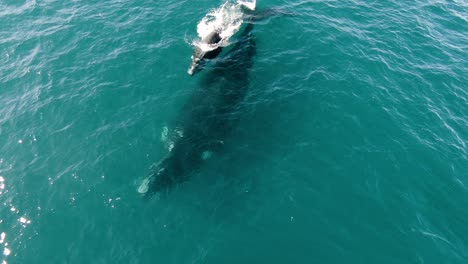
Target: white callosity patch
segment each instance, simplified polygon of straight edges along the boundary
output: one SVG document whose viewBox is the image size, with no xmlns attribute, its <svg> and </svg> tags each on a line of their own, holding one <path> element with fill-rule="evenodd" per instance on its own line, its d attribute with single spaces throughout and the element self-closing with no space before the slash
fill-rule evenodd
<svg viewBox="0 0 468 264">
<path fill-rule="evenodd" d="M 229 45 L 229 38 L 233 36 L 240 28 L 244 20 L 245 16 L 242 8 L 247 8 L 251 10 L 255 10 L 256 0 L 251 1 L 238 1 L 234 3 L 227 1 L 220 7 L 211 11 L 201 20 L 197 26 L 197 32 L 200 39 L 205 39 L 211 32 L 218 32 L 222 40 L 217 44 L 207 44 L 200 40 L 194 40 L 192 44 L 205 51 L 213 50 L 220 46 L 225 46 Z"/>
<path fill-rule="evenodd" d="M 161 141 L 165 146 L 165 148 L 169 151 L 171 151 L 174 145 L 173 143 L 169 138 L 168 133 L 169 135 L 169 130 L 167 126 L 165 126 L 162 131 L 161 134 Z"/>
<path fill-rule="evenodd" d="M 163 128 L 161 134 L 161 141 L 164 145 L 166 149 L 170 152 L 171 152 L 175 145 L 175 141 L 178 139 L 183 137 L 184 135 L 182 129 L 178 128 L 171 130 L 166 126 L 164 127 Z"/>
</svg>

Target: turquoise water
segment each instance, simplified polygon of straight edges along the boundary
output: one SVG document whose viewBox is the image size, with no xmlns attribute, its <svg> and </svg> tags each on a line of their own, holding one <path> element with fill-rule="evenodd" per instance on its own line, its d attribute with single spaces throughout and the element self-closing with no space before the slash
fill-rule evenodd
<svg viewBox="0 0 468 264">
<path fill-rule="evenodd" d="M 187 75 L 191 52 L 190 41 L 196 37 L 196 26 L 208 11 L 220 5 L 223 1 L 137 1 L 121 0 L 104 1 L 2 0 L 0 8 L 0 262 L 16 263 L 468 263 L 468 5 L 466 1 L 258 1 L 257 12 L 274 8 L 290 15 L 271 16 L 257 21 L 252 32 L 256 45 L 256 53 L 248 73 L 248 89 L 238 108 L 239 121 L 225 140 L 224 149 L 163 196 L 144 200 L 136 191 L 152 165 L 167 153 L 160 134 L 177 116 L 193 92 L 205 86 L 215 64 L 210 64 L 194 78 Z"/>
</svg>

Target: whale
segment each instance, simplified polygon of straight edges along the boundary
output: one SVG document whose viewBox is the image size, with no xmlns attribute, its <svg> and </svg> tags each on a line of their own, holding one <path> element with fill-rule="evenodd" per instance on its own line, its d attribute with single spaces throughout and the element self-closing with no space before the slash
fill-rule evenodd
<svg viewBox="0 0 468 264">
<path fill-rule="evenodd" d="M 248 91 L 249 83 L 249 75 L 256 49 L 255 39 L 252 33 L 253 24 L 249 22 L 230 49 L 217 59 L 210 69 L 201 74 L 199 81 L 175 117 L 167 133 L 168 146 L 167 153 L 149 169 L 148 176 L 144 178 L 138 188 L 138 192 L 147 198 L 154 194 L 167 192 L 173 187 L 188 180 L 193 172 L 200 169 L 213 155 L 221 152 L 225 147 L 225 141 L 229 139 L 229 135 L 234 131 L 239 120 L 242 115 L 242 103 Z"/>
</svg>

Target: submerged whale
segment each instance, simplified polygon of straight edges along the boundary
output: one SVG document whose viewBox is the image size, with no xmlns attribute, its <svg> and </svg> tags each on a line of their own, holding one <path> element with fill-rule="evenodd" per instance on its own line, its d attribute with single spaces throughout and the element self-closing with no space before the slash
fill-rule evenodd
<svg viewBox="0 0 468 264">
<path fill-rule="evenodd" d="M 212 65 L 214 67 L 201 76 L 200 87 L 196 87 L 181 110 L 172 127 L 170 135 L 171 142 L 168 153 L 157 163 L 152 167 L 148 176 L 144 179 L 139 187 L 138 192 L 146 196 L 165 190 L 178 183 L 185 181 L 193 171 L 200 167 L 200 165 L 223 147 L 224 141 L 232 131 L 241 114 L 240 107 L 249 87 L 248 74 L 253 63 L 253 57 L 256 51 L 255 41 L 252 35 L 253 24 L 248 23 L 237 41 L 229 51 Z"/>
<path fill-rule="evenodd" d="M 240 28 L 245 20 L 249 18 L 250 16 L 249 12 L 255 10 L 256 0 L 250 1 L 245 1 L 237 0 L 236 2 L 228 1 L 223 4 L 217 9 L 211 11 L 201 20 L 197 26 L 197 31 L 200 39 L 192 42 L 193 50 L 191 58 L 191 63 L 187 71 L 189 75 L 193 75 L 201 70 L 206 60 L 216 58 L 221 52 L 223 48 L 229 45 L 229 40 Z"/>
</svg>

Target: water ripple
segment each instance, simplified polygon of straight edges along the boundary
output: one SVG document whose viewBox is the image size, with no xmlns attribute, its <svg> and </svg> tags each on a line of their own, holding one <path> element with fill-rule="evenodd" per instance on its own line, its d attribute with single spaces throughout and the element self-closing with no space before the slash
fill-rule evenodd
<svg viewBox="0 0 468 264">
<path fill-rule="evenodd" d="M 198 77 L 190 78 L 185 73 L 192 47 L 184 40 L 196 36 L 196 24 L 214 5 L 207 0 L 195 5 L 188 1 L 41 1 L 0 2 L 0 202 L 3 206 L 0 213 L 0 261 L 26 263 L 37 261 L 60 262 L 107 262 L 138 263 L 159 261 L 165 263 L 222 262 L 230 255 L 233 262 L 299 262 L 316 258 L 329 263 L 369 259 L 379 263 L 410 262 L 439 262 L 462 263 L 468 256 L 465 246 L 468 187 L 467 165 L 468 157 L 468 92 L 467 88 L 468 8 L 466 1 L 318 1 L 285 1 L 257 4 L 260 11 L 272 7 L 293 12 L 292 16 L 273 16 L 255 22 L 254 35 L 258 46 L 246 100 L 234 109 L 243 116 L 226 151 L 168 197 L 144 202 L 136 195 L 133 184 L 165 150 L 160 141 L 161 132 L 187 98 L 200 84 Z M 274 255 L 270 241 L 279 241 L 283 251 L 296 253 Z M 255 259 L 244 254 L 255 249 Z"/>
</svg>

